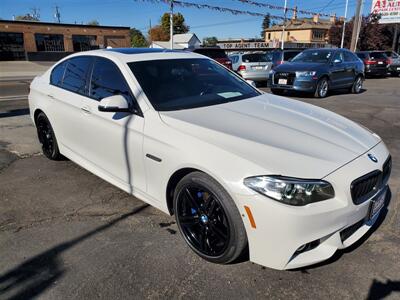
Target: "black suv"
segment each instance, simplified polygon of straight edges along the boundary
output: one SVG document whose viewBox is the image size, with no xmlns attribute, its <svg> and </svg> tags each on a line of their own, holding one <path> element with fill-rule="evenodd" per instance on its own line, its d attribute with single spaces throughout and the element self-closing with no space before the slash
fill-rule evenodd
<svg viewBox="0 0 400 300">
<path fill-rule="evenodd" d="M 354 93 L 360 93 L 364 78 L 364 64 L 355 54 L 346 49 L 335 49 L 324 48 L 320 49 L 307 49 L 300 53 L 289 62 L 278 66 L 269 73 L 269 85 L 273 94 L 281 94 L 286 90 L 291 90 L 307 92 L 313 92 L 315 97 L 322 98 L 327 96 L 329 90 L 347 88 Z"/>
<path fill-rule="evenodd" d="M 361 52 L 356 52 L 357 56 L 362 60 L 365 66 L 365 73 L 367 76 L 369 75 L 386 77 L 388 72 L 388 69 L 389 59 L 386 54 L 382 51 L 359 51 Z"/>
</svg>

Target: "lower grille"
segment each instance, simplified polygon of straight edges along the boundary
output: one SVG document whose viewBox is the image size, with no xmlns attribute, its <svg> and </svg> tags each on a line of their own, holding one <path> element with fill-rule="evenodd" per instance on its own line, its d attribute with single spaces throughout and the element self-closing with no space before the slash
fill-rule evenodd
<svg viewBox="0 0 400 300">
<path fill-rule="evenodd" d="M 346 228 L 340 232 L 341 241 L 343 242 L 349 238 L 352 235 L 365 223 L 363 218 L 361 220 L 354 224 Z"/>
</svg>

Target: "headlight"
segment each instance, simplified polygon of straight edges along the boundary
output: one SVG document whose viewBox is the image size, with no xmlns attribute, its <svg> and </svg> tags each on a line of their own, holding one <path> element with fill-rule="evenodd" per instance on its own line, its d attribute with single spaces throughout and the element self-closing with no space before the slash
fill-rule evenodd
<svg viewBox="0 0 400 300">
<path fill-rule="evenodd" d="M 296 77 L 310 77 L 315 76 L 317 72 L 315 71 L 296 71 L 295 74 L 296 72 Z"/>
<path fill-rule="evenodd" d="M 330 183 L 320 180 L 311 180 L 301 179 L 279 176 L 258 176 L 254 177 L 251 177 L 244 179 L 244 184 L 251 189 L 268 197 L 283 203 L 296 206 L 302 206 L 311 203 L 326 200 L 334 197 L 334 190 Z"/>
</svg>

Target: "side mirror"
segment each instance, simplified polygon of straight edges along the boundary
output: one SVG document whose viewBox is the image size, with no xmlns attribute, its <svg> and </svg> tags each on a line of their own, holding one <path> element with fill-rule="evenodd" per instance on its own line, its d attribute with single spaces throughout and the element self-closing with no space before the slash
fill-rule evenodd
<svg viewBox="0 0 400 300">
<path fill-rule="evenodd" d="M 252 80 L 246 80 L 246 82 L 256 88 L 257 87 L 255 82 Z"/>
<path fill-rule="evenodd" d="M 102 99 L 99 105 L 98 106 L 98 110 L 102 112 L 131 112 L 127 100 L 121 95 L 113 95 L 115 96 L 110 96 Z"/>
<path fill-rule="evenodd" d="M 336 59 L 332 62 L 335 64 L 343 63 L 342 62 L 342 60 L 340 59 Z"/>
</svg>

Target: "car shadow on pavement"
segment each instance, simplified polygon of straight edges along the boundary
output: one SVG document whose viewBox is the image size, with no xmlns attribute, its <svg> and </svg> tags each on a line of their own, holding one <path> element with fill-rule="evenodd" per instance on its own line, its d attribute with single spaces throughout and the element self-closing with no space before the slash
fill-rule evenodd
<svg viewBox="0 0 400 300">
<path fill-rule="evenodd" d="M 375 279 L 374 279 L 371 285 L 368 295 L 366 299 L 369 300 L 376 300 L 385 298 L 391 294 L 394 293 L 400 293 L 400 281 L 393 281 L 389 279 L 385 282 L 380 282 L 379 280 Z"/>
<path fill-rule="evenodd" d="M 64 275 L 65 271 L 60 255 L 67 250 L 75 246 L 79 243 L 95 235 L 100 233 L 127 218 L 140 212 L 149 206 L 148 204 L 143 204 L 133 210 L 114 219 L 107 223 L 71 240 L 62 243 L 46 251 L 39 254 L 0 276 L 0 298 L 6 293 L 9 295 L 7 299 L 30 299 L 38 296 Z"/>
<path fill-rule="evenodd" d="M 389 186 L 385 201 L 386 203 L 376 221 L 372 226 L 360 239 L 350 246 L 344 249 L 339 250 L 331 257 L 327 260 L 313 265 L 295 269 L 289 271 L 299 271 L 307 274 L 307 270 L 308 270 L 331 264 L 335 262 L 341 258 L 344 254 L 349 253 L 360 247 L 363 243 L 367 241 L 372 234 L 381 226 L 383 222 L 386 218 L 388 211 L 388 207 L 391 201 L 392 195 L 390 187 Z"/>
<path fill-rule="evenodd" d="M 333 90 L 329 91 L 329 92 L 325 98 L 315 98 L 314 94 L 312 93 L 303 92 L 299 91 L 286 91 L 286 93 L 282 95 L 284 96 L 296 97 L 301 98 L 314 98 L 318 100 L 323 100 L 328 99 L 333 96 L 343 95 L 350 94 L 348 90 L 346 89 L 336 89 L 338 90 Z M 368 89 L 362 88 L 359 94 L 365 93 L 367 90 Z"/>
</svg>

